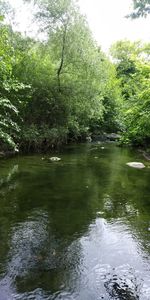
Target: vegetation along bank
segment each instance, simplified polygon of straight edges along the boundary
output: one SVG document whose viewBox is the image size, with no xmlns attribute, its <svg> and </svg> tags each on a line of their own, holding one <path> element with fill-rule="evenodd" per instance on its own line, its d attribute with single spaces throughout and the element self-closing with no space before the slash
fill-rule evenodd
<svg viewBox="0 0 150 300">
<path fill-rule="evenodd" d="M 75 1 L 69 0 L 48 1 L 44 0 L 36 0 L 34 4 L 34 21 L 39 29 L 41 37 L 30 38 L 13 29 L 8 20 L 12 12 L 10 6 L 6 5 L 6 1 L 0 1 L 0 152 L 16 151 L 35 152 L 48 151 L 70 141 L 75 141 L 85 139 L 90 135 L 108 133 L 121 133 L 121 142 L 127 144 L 148 147 L 150 139 L 150 44 L 141 42 L 119 41 L 111 47 L 109 56 L 104 53 L 93 38 L 86 19 L 81 13 Z M 139 7 L 135 0 L 136 6 L 132 18 L 149 13 L 146 9 Z"/>
</svg>

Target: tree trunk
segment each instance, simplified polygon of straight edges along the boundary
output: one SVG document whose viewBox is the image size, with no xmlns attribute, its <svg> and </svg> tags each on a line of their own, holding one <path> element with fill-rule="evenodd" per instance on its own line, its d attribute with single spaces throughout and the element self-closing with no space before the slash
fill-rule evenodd
<svg viewBox="0 0 150 300">
<path fill-rule="evenodd" d="M 63 68 L 64 61 L 65 49 L 66 39 L 67 25 L 65 25 L 64 28 L 62 41 L 62 45 L 61 58 L 59 67 L 57 71 L 58 88 L 59 92 L 61 91 L 61 85 L 60 78 L 61 72 Z"/>
</svg>

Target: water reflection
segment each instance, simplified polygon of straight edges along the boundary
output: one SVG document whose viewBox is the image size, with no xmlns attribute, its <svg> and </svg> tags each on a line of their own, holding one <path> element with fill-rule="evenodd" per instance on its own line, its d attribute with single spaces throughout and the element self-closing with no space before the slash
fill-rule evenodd
<svg viewBox="0 0 150 300">
<path fill-rule="evenodd" d="M 126 162 L 134 160 L 138 154 L 109 145 L 105 146 L 105 151 L 98 145 L 90 152 L 90 145 L 83 145 L 66 150 L 62 155 L 62 161 L 55 164 L 50 164 L 46 161 L 42 161 L 40 156 L 14 158 L 7 161 L 0 161 L 1 166 L 0 217 L 0 236 L 1 240 L 0 251 L 0 299 L 54 299 L 97 300 L 101 299 L 134 300 L 150 300 L 150 263 L 149 259 L 150 247 L 149 221 L 150 203 L 149 199 L 150 189 L 149 183 L 150 177 L 149 169 L 139 170 L 130 169 L 126 166 Z"/>
<path fill-rule="evenodd" d="M 86 277 L 88 274 L 88 280 L 91 290 L 93 290 L 92 295 L 96 290 L 95 299 L 98 299 L 97 295 L 103 291 L 101 297 L 104 295 L 111 296 L 111 299 L 137 299 L 141 295 L 145 295 L 147 291 L 147 298 L 139 298 L 142 299 L 149 299 L 149 290 L 150 282 L 148 269 L 146 274 L 143 270 L 143 264 L 148 265 L 148 261 L 143 259 L 139 254 L 141 252 L 139 246 L 132 237 L 129 228 L 122 224 L 120 220 L 114 223 L 108 223 L 103 219 L 97 219 L 95 223 L 93 224 L 87 237 L 82 239 L 82 243 L 85 255 L 84 261 L 86 266 L 89 266 L 89 270 L 84 272 Z M 143 294 L 143 282 L 145 289 Z"/>
</svg>

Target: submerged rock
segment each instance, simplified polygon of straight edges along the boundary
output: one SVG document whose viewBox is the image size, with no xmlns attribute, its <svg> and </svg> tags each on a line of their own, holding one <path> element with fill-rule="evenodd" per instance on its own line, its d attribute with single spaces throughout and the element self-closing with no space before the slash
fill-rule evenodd
<svg viewBox="0 0 150 300">
<path fill-rule="evenodd" d="M 130 162 L 125 164 L 127 165 L 134 168 L 141 169 L 145 168 L 145 165 L 143 163 L 139 162 Z"/>
</svg>

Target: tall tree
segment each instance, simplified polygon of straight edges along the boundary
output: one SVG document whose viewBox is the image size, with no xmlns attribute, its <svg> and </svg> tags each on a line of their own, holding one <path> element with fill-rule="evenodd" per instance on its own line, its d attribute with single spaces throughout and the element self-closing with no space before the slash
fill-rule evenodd
<svg viewBox="0 0 150 300">
<path fill-rule="evenodd" d="M 132 43 L 129 41 L 120 41 L 115 44 L 112 48 L 112 54 L 116 61 L 116 65 L 117 75 L 120 80 L 122 89 L 122 93 L 124 101 L 123 108 L 123 116 L 125 123 L 126 129 L 124 135 L 124 142 L 130 142 L 136 144 L 142 144 L 150 142 L 150 91 L 149 87 L 150 85 L 150 63 L 149 56 L 150 44 L 143 44 L 139 42 Z"/>
<path fill-rule="evenodd" d="M 12 109 L 16 107 L 20 120 L 14 119 L 12 110 L 9 119 L 6 123 L 8 130 L 10 129 L 9 122 L 11 119 L 21 127 L 20 134 L 14 135 L 11 130 L 9 133 L 13 140 L 19 142 L 22 148 L 30 150 L 42 150 L 45 146 L 48 148 L 58 145 L 70 138 L 76 139 L 87 135 L 92 130 L 96 128 L 109 130 L 116 129 L 117 120 L 118 102 L 120 98 L 119 86 L 114 67 L 106 56 L 97 45 L 93 38 L 86 20 L 81 14 L 75 0 L 70 0 L 35 0 L 35 9 L 33 9 L 36 15 L 37 24 L 43 33 L 44 41 L 31 39 L 20 34 L 13 32 L 11 28 L 7 26 L 7 41 L 8 50 L 2 53 L 3 58 L 0 62 L 0 76 L 3 77 L 4 61 L 6 64 L 6 80 L 2 77 L 2 86 L 7 82 L 6 88 L 2 90 L 1 95 L 9 100 L 12 105 Z M 31 86 L 30 93 L 27 93 L 27 86 Z M 2 43 L 4 36 L 0 32 L 1 38 Z M 8 85 L 8 80 L 10 84 L 11 78 L 11 85 Z M 2 46 L 1 49 L 7 48 Z"/>
</svg>

